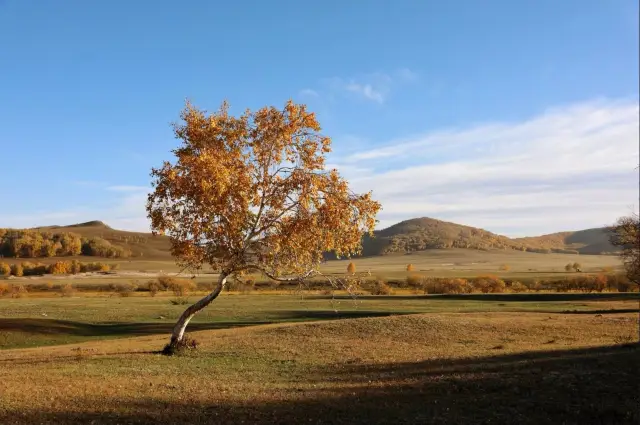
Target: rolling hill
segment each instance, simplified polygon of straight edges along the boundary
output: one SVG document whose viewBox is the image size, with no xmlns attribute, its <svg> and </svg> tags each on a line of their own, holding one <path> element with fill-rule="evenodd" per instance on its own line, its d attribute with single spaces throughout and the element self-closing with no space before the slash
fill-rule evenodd
<svg viewBox="0 0 640 425">
<path fill-rule="evenodd" d="M 363 241 L 363 257 L 393 254 L 405 254 L 422 250 L 454 248 L 481 250 L 516 250 L 541 253 L 603 254 L 616 252 L 616 248 L 608 242 L 606 228 L 596 228 L 573 232 L 562 232 L 534 237 L 510 238 L 477 228 L 425 217 L 403 221 L 387 228 L 375 232 L 374 239 L 366 236 Z M 116 247 L 127 251 L 131 258 L 150 260 L 171 260 L 169 238 L 165 236 L 154 236 L 150 233 L 116 230 L 99 220 L 65 226 L 46 226 L 25 230 L 46 234 L 60 234 L 71 233 L 84 241 L 99 238 Z"/>
<path fill-rule="evenodd" d="M 424 217 L 407 220 L 396 224 L 388 228 L 375 232 L 375 238 L 365 237 L 363 245 L 363 255 L 368 256 L 382 255 L 396 253 L 407 253 L 429 249 L 460 248 L 480 250 L 507 249 L 544 253 L 552 252 L 561 253 L 599 254 L 613 252 L 617 250 L 609 243 L 606 228 L 589 229 L 575 232 L 564 232 L 534 237 L 518 238 L 510 238 L 481 229 L 449 222 Z"/>
</svg>

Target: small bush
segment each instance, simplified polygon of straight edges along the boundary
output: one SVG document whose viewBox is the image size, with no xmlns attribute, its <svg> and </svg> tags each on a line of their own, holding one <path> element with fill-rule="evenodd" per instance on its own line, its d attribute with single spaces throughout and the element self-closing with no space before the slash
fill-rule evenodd
<svg viewBox="0 0 640 425">
<path fill-rule="evenodd" d="M 510 288 L 512 292 L 519 293 L 526 292 L 528 289 L 528 287 L 522 283 L 518 281 L 514 281 L 513 283 L 512 281 Z"/>
<path fill-rule="evenodd" d="M 0 263 L 0 276 L 9 276 L 11 273 L 11 266 L 8 264 L 4 263 Z"/>
<path fill-rule="evenodd" d="M 128 283 L 125 283 L 116 285 L 115 290 L 115 291 L 119 296 L 124 297 L 128 297 L 132 295 L 137 289 L 138 285 L 132 282 Z"/>
<path fill-rule="evenodd" d="M 8 285 L 10 284 L 0 282 L 0 296 L 3 296 L 10 293 L 11 291 L 11 285 Z"/>
<path fill-rule="evenodd" d="M 146 287 L 149 292 L 150 296 L 155 297 L 157 294 L 162 288 L 158 281 L 156 280 L 149 280 L 146 285 Z"/>
<path fill-rule="evenodd" d="M 68 283 L 60 287 L 59 291 L 62 297 L 71 297 L 75 294 L 76 290 L 72 284 Z"/>
<path fill-rule="evenodd" d="M 28 295 L 28 290 L 26 286 L 22 284 L 18 284 L 14 285 L 11 285 L 11 294 L 12 298 L 20 298 L 27 297 Z"/>
<path fill-rule="evenodd" d="M 70 264 L 69 271 L 69 273 L 74 274 L 76 274 L 81 273 L 82 269 L 82 265 L 80 261 L 76 260 L 72 260 Z"/>
<path fill-rule="evenodd" d="M 16 277 L 20 277 L 24 275 L 24 273 L 23 268 L 21 264 L 13 264 L 10 266 L 11 270 L 11 275 L 15 276 Z"/>
<path fill-rule="evenodd" d="M 405 271 L 410 272 L 414 271 L 414 267 L 413 264 L 408 264 Z"/>
<path fill-rule="evenodd" d="M 370 288 L 370 293 L 373 295 L 390 295 L 392 294 L 392 290 L 390 286 L 383 280 L 376 280 L 371 289 Z"/>
<path fill-rule="evenodd" d="M 347 271 L 349 274 L 354 274 L 356 271 L 356 267 L 354 263 L 352 262 L 351 262 L 348 264 Z"/>
<path fill-rule="evenodd" d="M 423 286 L 424 282 L 424 278 L 420 276 L 416 275 L 408 275 L 406 279 L 406 285 L 403 285 L 410 288 L 419 288 Z"/>
<path fill-rule="evenodd" d="M 501 293 L 505 291 L 506 285 L 504 281 L 495 276 L 491 275 L 487 275 L 485 276 L 480 276 L 474 279 L 472 283 L 474 289 L 480 292 L 485 293 Z"/>
<path fill-rule="evenodd" d="M 48 271 L 48 273 L 56 275 L 60 275 L 67 274 L 71 272 L 72 267 L 71 263 L 63 261 L 60 261 L 53 263 L 49 266 Z"/>
</svg>

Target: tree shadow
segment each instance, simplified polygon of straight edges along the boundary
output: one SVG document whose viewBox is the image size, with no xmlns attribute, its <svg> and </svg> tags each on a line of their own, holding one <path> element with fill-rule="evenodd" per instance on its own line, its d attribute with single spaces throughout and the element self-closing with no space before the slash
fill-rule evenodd
<svg viewBox="0 0 640 425">
<path fill-rule="evenodd" d="M 98 324 L 72 321 L 49 319 L 27 318 L 12 319 L 2 318 L 0 322 L 0 331 L 11 331 L 47 335 L 61 335 L 83 337 L 141 336 L 171 333 L 175 322 L 151 323 L 102 323 Z M 274 323 L 270 321 L 235 321 L 229 322 L 190 323 L 188 327 L 189 331 L 224 329 Z"/>
<path fill-rule="evenodd" d="M 611 301 L 636 300 L 640 301 L 640 293 L 634 293 L 526 293 L 520 294 L 514 293 L 492 294 L 439 294 L 417 295 L 358 295 L 356 299 L 363 300 L 393 301 L 398 300 L 450 300 L 483 301 L 520 302 L 569 301 Z M 341 299 L 339 300 L 351 299 L 351 296 L 345 295 L 326 296 L 324 295 L 314 295 L 306 298 L 321 299 Z"/>
<path fill-rule="evenodd" d="M 96 424 L 150 424 L 154 423 L 193 424 L 249 423 L 254 424 L 415 424 L 579 424 L 637 424 L 639 420 L 637 371 L 640 366 L 640 348 L 635 344 L 586 349 L 501 355 L 489 357 L 453 360 L 432 360 L 413 363 L 343 364 L 325 365 L 310 373 L 308 381 L 292 384 L 290 391 L 278 397 L 267 394 L 258 400 L 242 397 L 222 399 L 216 402 L 198 402 L 178 401 L 180 389 L 175 387 L 173 394 L 121 398 L 91 397 L 74 400 L 73 411 L 57 410 L 0 410 L 0 422 L 16 424 L 30 423 L 57 424 L 91 423 Z M 77 406 L 84 406 L 86 411 L 78 410 Z"/>
</svg>

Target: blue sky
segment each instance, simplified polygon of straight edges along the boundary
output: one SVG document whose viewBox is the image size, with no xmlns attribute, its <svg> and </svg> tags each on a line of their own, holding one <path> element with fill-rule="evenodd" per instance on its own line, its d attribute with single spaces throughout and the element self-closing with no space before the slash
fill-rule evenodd
<svg viewBox="0 0 640 425">
<path fill-rule="evenodd" d="M 177 144 L 170 127 L 188 97 L 198 106 L 213 110 L 226 98 L 235 113 L 267 105 L 282 105 L 290 97 L 317 112 L 325 133 L 334 139 L 331 161 L 359 191 L 371 190 L 383 204 L 381 227 L 416 216 L 428 216 L 477 226 L 508 235 L 528 235 L 606 225 L 638 207 L 638 61 L 638 3 L 632 0 L 442 1 L 428 0 L 278 1 L 262 2 L 160 1 L 0 0 L 0 144 L 2 148 L 0 227 L 24 227 L 101 219 L 117 229 L 148 230 L 144 207 L 150 168 L 171 157 L 170 150 Z"/>
</svg>

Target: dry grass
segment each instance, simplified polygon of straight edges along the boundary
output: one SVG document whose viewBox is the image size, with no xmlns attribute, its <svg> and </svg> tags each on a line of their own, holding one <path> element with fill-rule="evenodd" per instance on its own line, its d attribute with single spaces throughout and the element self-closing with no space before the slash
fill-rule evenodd
<svg viewBox="0 0 640 425">
<path fill-rule="evenodd" d="M 269 325 L 243 329 L 196 332 L 191 334 L 202 344 L 197 353 L 171 359 L 148 351 L 164 346 L 166 336 L 154 336 L 44 348 L 3 351 L 0 370 L 0 422 L 4 424 L 33 423 L 272 423 L 506 423 L 638 423 L 636 373 L 640 357 L 636 348 L 621 345 L 637 336 L 638 316 L 631 314 L 550 315 L 535 313 L 436 314 L 356 319 L 303 324 Z"/>
</svg>

